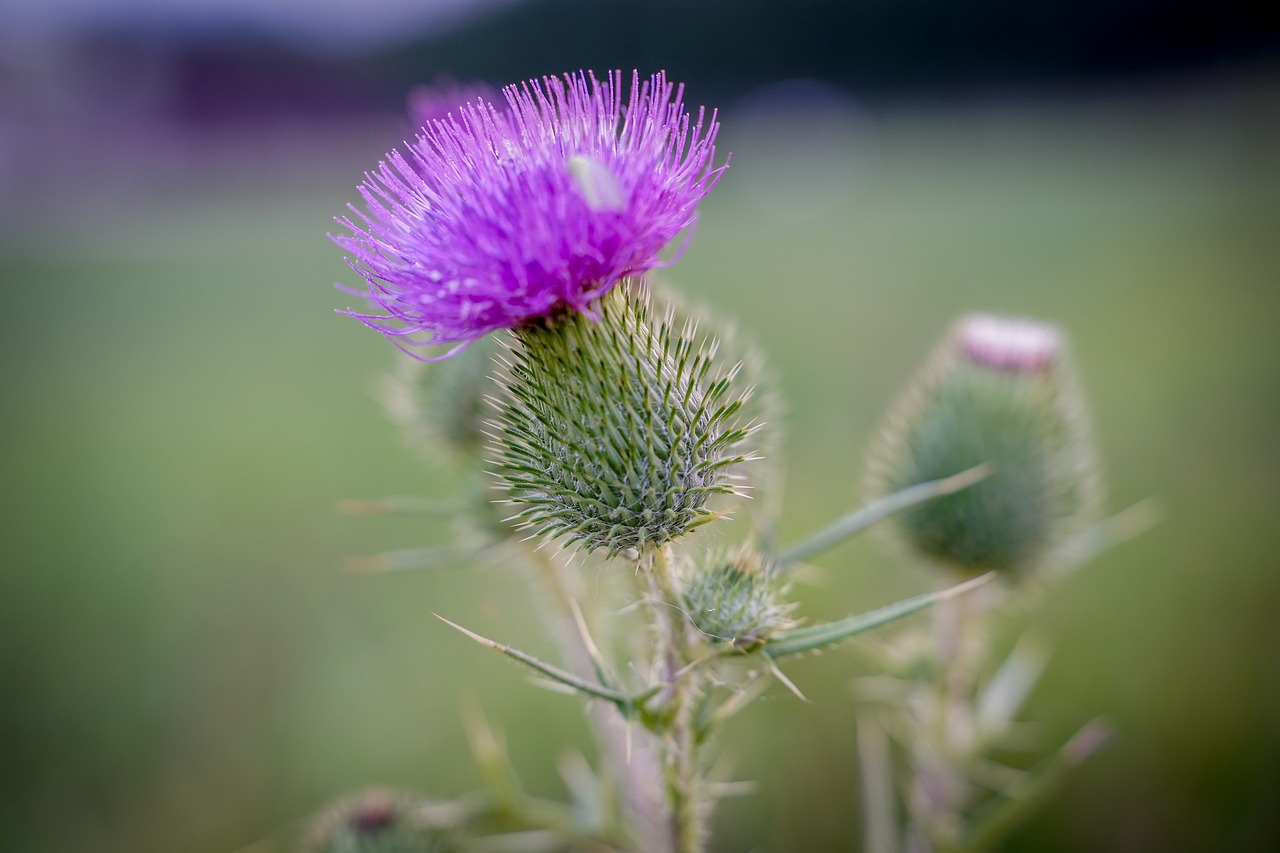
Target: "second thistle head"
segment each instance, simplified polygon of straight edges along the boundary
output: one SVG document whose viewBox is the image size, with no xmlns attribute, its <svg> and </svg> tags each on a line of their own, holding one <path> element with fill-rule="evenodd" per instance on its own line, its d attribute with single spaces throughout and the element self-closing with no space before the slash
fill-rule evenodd
<svg viewBox="0 0 1280 853">
<path fill-rule="evenodd" d="M 566 540 L 590 551 L 639 554 L 680 537 L 716 517 L 707 504 L 712 495 L 734 493 L 732 469 L 749 458 L 744 445 L 753 428 L 738 417 L 748 392 L 736 387 L 736 369 L 719 366 L 714 344 L 703 344 L 691 330 L 676 328 L 670 318 L 650 318 L 648 298 L 628 285 L 611 292 L 593 306 L 597 321 L 573 312 L 516 330 L 506 371 L 502 371 L 494 435 L 497 471 L 517 511 L 514 521 L 544 538 Z"/>
<path fill-rule="evenodd" d="M 919 553 L 966 571 L 1026 570 L 1053 558 L 1070 537 L 1095 520 L 1101 492 L 1085 410 L 1069 361 L 1063 334 L 1056 327 L 1027 320 L 977 314 L 962 318 L 887 423 L 872 458 L 872 490 L 883 495 L 926 481 L 939 479 L 987 462 L 995 469 L 989 478 L 957 493 L 934 500 L 901 516 L 898 526 L 904 538 Z"/>
</svg>

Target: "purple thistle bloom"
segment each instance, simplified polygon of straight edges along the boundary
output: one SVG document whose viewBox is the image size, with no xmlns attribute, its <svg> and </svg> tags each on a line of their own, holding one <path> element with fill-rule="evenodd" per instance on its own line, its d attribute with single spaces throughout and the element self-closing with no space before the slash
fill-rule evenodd
<svg viewBox="0 0 1280 853">
<path fill-rule="evenodd" d="M 659 252 L 696 219 L 694 209 L 727 166 L 713 166 L 716 115 L 691 117 L 682 104 L 683 87 L 669 83 L 661 72 L 643 83 L 633 72 L 629 97 L 624 103 L 620 71 L 601 82 L 589 72 L 535 80 L 505 89 L 505 107 L 480 99 L 457 108 L 446 118 L 430 121 L 405 154 L 393 150 L 359 188 L 368 210 L 337 221 L 353 233 L 331 237 L 352 255 L 348 262 L 369 284 L 364 296 L 385 314 L 348 312 L 402 347 L 456 343 L 445 358 L 493 330 L 515 327 L 566 309 L 594 316 L 589 305 L 625 278 L 659 267 Z"/>
</svg>

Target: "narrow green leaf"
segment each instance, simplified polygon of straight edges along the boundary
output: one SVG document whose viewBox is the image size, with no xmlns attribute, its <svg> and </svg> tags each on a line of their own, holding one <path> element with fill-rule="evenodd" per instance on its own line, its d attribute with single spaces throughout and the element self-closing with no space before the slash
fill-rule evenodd
<svg viewBox="0 0 1280 853">
<path fill-rule="evenodd" d="M 764 645 L 761 651 L 768 658 L 775 659 L 824 647 L 922 610 L 942 600 L 970 591 L 995 577 L 993 572 L 981 576 L 943 590 L 906 599 L 866 613 L 852 616 L 842 620 L 796 629 L 778 634 Z"/>
<path fill-rule="evenodd" d="M 992 473 L 992 466 L 985 463 L 945 478 L 918 484 L 894 493 L 844 516 L 783 552 L 778 558 L 777 564 L 780 568 L 806 561 L 889 516 L 937 498 L 957 492 L 984 479 Z"/>
<path fill-rule="evenodd" d="M 623 708 L 629 704 L 629 698 L 619 691 L 591 683 L 573 674 L 538 659 L 517 649 L 493 641 L 467 629 L 439 615 L 432 613 L 439 619 L 482 645 L 495 650 L 527 666 L 553 681 L 562 684 L 587 695 L 609 701 Z"/>
<path fill-rule="evenodd" d="M 565 598 L 584 649 L 591 661 L 597 678 L 603 687 L 611 689 L 614 682 L 607 663 L 590 633 L 585 618 L 579 605 L 575 598 L 567 594 Z"/>
<path fill-rule="evenodd" d="M 1162 516 L 1161 510 L 1153 499 L 1145 499 L 1115 514 L 1104 519 L 1078 535 L 1068 544 L 1067 561 L 1060 571 L 1070 571 L 1110 550 L 1143 534 L 1160 523 Z"/>
<path fill-rule="evenodd" d="M 973 853 L 984 853 L 995 848 L 1013 831 L 1047 803 L 1064 782 L 1067 774 L 1073 769 L 1086 761 L 1106 745 L 1111 735 L 1111 730 L 1101 719 L 1095 719 L 1083 727 L 1056 753 L 1028 775 L 1022 785 L 1006 797 L 994 800 L 975 816 L 962 849 Z"/>
</svg>

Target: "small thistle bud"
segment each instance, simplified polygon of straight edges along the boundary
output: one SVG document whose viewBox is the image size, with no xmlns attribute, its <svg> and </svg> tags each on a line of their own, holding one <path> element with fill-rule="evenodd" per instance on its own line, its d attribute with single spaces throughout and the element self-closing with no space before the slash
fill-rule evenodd
<svg viewBox="0 0 1280 853">
<path fill-rule="evenodd" d="M 769 570 L 759 555 L 751 551 L 744 551 L 734 556 L 718 559 L 695 572 L 684 592 L 684 602 L 690 619 L 696 628 L 713 642 L 726 642 L 743 651 L 751 651 L 761 645 L 777 632 L 795 626 L 791 616 L 794 606 L 783 599 L 785 591 L 782 583 Z"/>
<path fill-rule="evenodd" d="M 729 471 L 747 458 L 741 448 L 750 431 L 737 417 L 746 397 L 735 389 L 735 370 L 721 373 L 715 366 L 715 346 L 702 347 L 675 329 L 670 317 L 651 323 L 647 298 L 631 286 L 609 293 L 593 306 L 598 320 L 573 311 L 517 330 L 497 407 L 495 433 L 498 473 L 519 511 L 512 520 L 540 536 L 575 543 L 589 551 L 601 549 L 612 555 L 643 552 L 680 537 L 715 517 L 706 504 L 713 494 L 735 493 Z"/>
<path fill-rule="evenodd" d="M 402 428 L 408 442 L 433 458 L 441 458 L 464 465 L 476 463 L 484 447 L 483 425 L 485 418 L 484 394 L 497 345 L 491 338 L 483 338 L 452 358 L 438 363 L 424 362 L 406 355 L 401 358 L 394 373 L 385 380 L 380 390 L 380 398 L 391 419 Z"/>
<path fill-rule="evenodd" d="M 995 472 L 985 480 L 958 493 L 934 500 L 900 517 L 899 527 L 910 544 L 924 555 L 967 571 L 1025 570 L 1054 558 L 1067 539 L 1095 520 L 1100 489 L 1083 405 L 1068 360 L 1063 336 L 1057 328 L 1032 321 L 973 314 L 960 321 L 889 422 L 873 455 L 871 480 L 876 494 L 885 494 L 920 483 L 944 477 L 986 462 L 992 464 Z"/>
<path fill-rule="evenodd" d="M 300 848 L 308 853 L 450 853 L 459 849 L 447 832 L 419 825 L 413 819 L 410 802 L 392 791 L 374 790 L 355 795 L 339 802 L 316 820 Z"/>
</svg>

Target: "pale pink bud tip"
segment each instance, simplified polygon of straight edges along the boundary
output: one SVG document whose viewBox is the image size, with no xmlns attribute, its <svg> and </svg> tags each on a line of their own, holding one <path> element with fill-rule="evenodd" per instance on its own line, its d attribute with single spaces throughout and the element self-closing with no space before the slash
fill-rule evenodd
<svg viewBox="0 0 1280 853">
<path fill-rule="evenodd" d="M 984 314 L 974 314 L 963 319 L 958 326 L 957 335 L 959 347 L 966 357 L 976 363 L 996 369 L 1028 373 L 1040 372 L 1051 366 L 1061 348 L 1062 336 L 1056 327 L 1026 319 L 1010 318 Z"/>
</svg>

